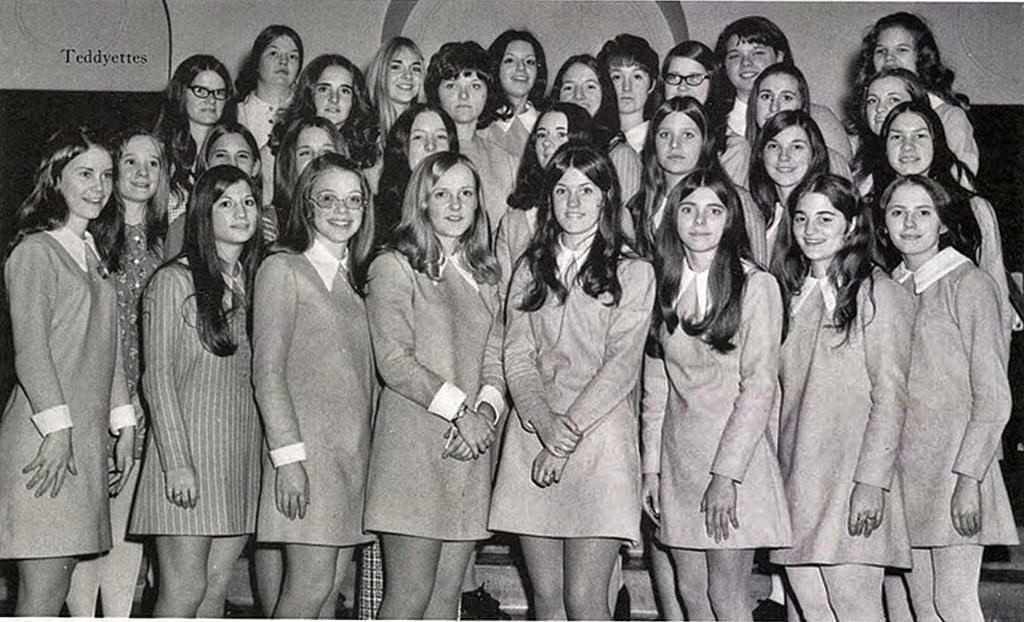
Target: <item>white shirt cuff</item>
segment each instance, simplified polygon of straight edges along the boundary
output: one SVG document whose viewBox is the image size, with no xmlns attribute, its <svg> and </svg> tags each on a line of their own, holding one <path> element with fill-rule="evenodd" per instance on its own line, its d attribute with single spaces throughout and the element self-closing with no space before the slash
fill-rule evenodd
<svg viewBox="0 0 1024 622">
<path fill-rule="evenodd" d="M 427 409 L 431 413 L 437 415 L 448 421 L 452 421 L 457 415 L 467 398 L 466 394 L 456 386 L 448 382 L 444 382 L 442 386 L 435 395 L 432 400 Z"/>
<path fill-rule="evenodd" d="M 307 458 L 304 443 L 300 442 L 284 446 L 270 451 L 269 454 L 271 462 L 274 468 L 278 468 L 285 465 L 306 460 Z"/>
<path fill-rule="evenodd" d="M 118 436 L 122 428 L 131 426 L 135 426 L 137 421 L 134 409 L 131 404 L 126 404 L 115 408 L 110 411 L 109 423 L 110 429 L 114 436 Z"/>
<path fill-rule="evenodd" d="M 495 417 L 492 423 L 496 423 L 504 413 L 506 408 L 506 403 L 502 394 L 498 389 L 490 385 L 484 385 L 479 392 L 473 409 L 477 411 L 482 403 L 488 403 L 493 409 L 495 413 Z"/>
<path fill-rule="evenodd" d="M 42 411 L 31 416 L 30 418 L 40 435 L 45 436 L 53 432 L 73 427 L 73 423 L 70 414 L 69 408 L 65 403 Z"/>
</svg>

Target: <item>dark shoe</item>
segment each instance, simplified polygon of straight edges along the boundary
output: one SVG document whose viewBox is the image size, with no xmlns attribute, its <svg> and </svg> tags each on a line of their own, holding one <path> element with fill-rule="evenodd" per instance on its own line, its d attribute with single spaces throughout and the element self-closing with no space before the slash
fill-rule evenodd
<svg viewBox="0 0 1024 622">
<path fill-rule="evenodd" d="M 486 591 L 485 586 L 481 586 L 475 590 L 461 593 L 461 620 L 509 620 L 510 616 L 501 611 L 499 601 Z"/>
<path fill-rule="evenodd" d="M 783 621 L 787 620 L 787 613 L 786 606 L 768 599 L 764 599 L 759 601 L 753 612 L 753 619 L 756 621 Z"/>
<path fill-rule="evenodd" d="M 618 592 L 615 607 L 613 614 L 613 620 L 620 621 L 627 621 L 631 619 L 631 598 L 625 585 L 623 585 Z"/>
</svg>

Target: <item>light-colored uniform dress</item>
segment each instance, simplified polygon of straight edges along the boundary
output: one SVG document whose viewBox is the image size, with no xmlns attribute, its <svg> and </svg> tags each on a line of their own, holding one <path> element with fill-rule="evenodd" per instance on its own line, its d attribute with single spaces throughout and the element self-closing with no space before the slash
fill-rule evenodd
<svg viewBox="0 0 1024 622">
<path fill-rule="evenodd" d="M 751 154 L 751 148 L 747 140 L 741 135 L 727 131 L 725 138 L 725 148 L 718 154 L 719 162 L 733 184 L 738 187 L 748 188 L 749 183 L 749 166 Z"/>
<path fill-rule="evenodd" d="M 531 208 L 524 210 L 509 207 L 506 211 L 499 224 L 495 242 L 495 252 L 501 271 L 502 285 L 501 289 L 502 299 L 506 297 L 513 272 L 520 257 L 527 248 L 536 229 L 537 213 L 537 208 Z"/>
<path fill-rule="evenodd" d="M 361 531 L 376 379 L 364 300 L 349 285 L 346 266 L 335 258 L 317 241 L 303 254 L 280 252 L 266 257 L 259 270 L 254 293 L 253 346 L 253 373 L 256 395 L 267 441 L 257 524 L 257 539 L 262 541 L 346 547 L 372 540 Z M 276 467 L 301 460 L 309 480 L 309 502 L 304 519 L 290 520 L 277 509 L 275 499 Z"/>
<path fill-rule="evenodd" d="M 266 145 L 274 126 L 278 119 L 281 107 L 261 100 L 253 89 L 237 106 L 237 121 L 248 129 L 253 136 L 259 150 Z"/>
<path fill-rule="evenodd" d="M 0 558 L 34 558 L 85 555 L 109 550 L 112 542 L 109 514 L 107 454 L 108 430 L 134 424 L 119 352 L 115 288 L 101 272 L 91 236 L 84 239 L 64 228 L 28 235 L 13 249 L 3 269 L 9 298 L 17 382 L 0 419 Z M 48 491 L 40 497 L 24 487 L 33 474 L 21 470 L 35 459 L 45 434 L 70 427 L 77 475 L 68 474 L 56 499 Z"/>
<path fill-rule="evenodd" d="M 953 154 L 960 160 L 965 163 L 972 172 L 977 174 L 980 156 L 978 146 L 974 137 L 973 127 L 965 111 L 960 107 L 949 103 L 933 93 L 929 93 L 928 97 L 930 105 L 939 117 L 946 135 L 946 142 Z"/>
<path fill-rule="evenodd" d="M 1010 415 L 1011 397 L 1007 374 L 1007 357 L 998 310 L 997 289 L 989 277 L 953 248 L 945 248 L 912 273 L 901 263 L 892 275 L 916 296 L 916 308 L 913 318 L 907 413 L 899 454 L 899 468 L 903 471 L 905 508 L 912 547 L 941 547 L 955 545 L 1018 544 L 1018 537 L 998 459 L 1002 432 Z M 967 539 L 955 531 L 950 515 L 950 502 L 959 473 L 980 481 L 981 533 Z"/>
<path fill-rule="evenodd" d="M 640 190 L 643 167 L 640 157 L 624 139 L 612 144 L 608 151 L 609 158 L 613 165 L 619 182 L 621 193 L 621 200 L 624 205 Z"/>
<path fill-rule="evenodd" d="M 629 393 L 635 388 L 655 292 L 653 269 L 647 261 L 621 257 L 617 274 L 623 291 L 618 305 L 608 307 L 609 293 L 595 299 L 585 293 L 581 283 L 572 278 L 567 297 L 561 305 L 550 291 L 544 305 L 534 313 L 516 309 L 530 280 L 530 269 L 523 263 L 515 273 L 507 306 L 507 338 L 505 344 L 505 368 L 510 392 L 520 419 L 508 423 L 491 506 L 490 527 L 494 530 L 533 536 L 568 538 L 594 537 L 613 538 L 638 542 L 641 510 L 637 414 Z M 566 463 L 561 481 L 544 489 L 531 480 L 532 462 L 543 446 L 527 422 L 553 413 L 569 417 L 584 435 Z M 589 246 L 575 252 L 563 248 L 558 254 L 559 273 L 572 277 L 583 263 Z"/>
<path fill-rule="evenodd" d="M 526 102 L 525 109 L 520 113 L 513 116 L 506 120 L 497 120 L 491 123 L 484 131 L 486 138 L 490 141 L 498 145 L 512 157 L 514 163 L 518 165 L 522 157 L 531 132 L 540 115 L 536 109 L 530 102 Z"/>
<path fill-rule="evenodd" d="M 772 432 L 777 414 L 778 367 L 783 305 L 777 284 L 771 275 L 746 265 L 747 279 L 742 298 L 740 325 L 732 340 L 736 347 L 728 353 L 715 352 L 701 337 L 687 335 L 680 325 L 669 335 L 663 327 L 659 336 L 664 352 L 663 361 L 648 356 L 644 364 L 643 467 L 645 473 L 660 473 L 661 523 L 654 536 L 668 547 L 702 550 L 715 549 L 776 548 L 790 545 L 791 538 L 790 520 Z M 701 500 L 714 473 L 736 481 L 738 529 L 730 530 L 729 539 L 718 543 L 705 532 L 704 516 L 700 511 Z M 710 305 L 706 271 L 698 274 L 684 264 L 677 310 L 683 317 L 702 317 Z"/>
<path fill-rule="evenodd" d="M 143 390 L 149 406 L 151 428 L 129 531 L 134 534 L 222 536 L 254 533 L 259 490 L 261 433 L 251 378 L 251 353 L 246 328 L 246 311 L 234 284 L 225 291 L 225 303 L 235 307 L 228 317 L 232 340 L 237 346 L 235 353 L 220 358 L 205 348 L 198 335 L 194 284 L 188 267 L 180 260 L 156 272 L 143 296 L 143 348 L 145 359 Z M 165 498 L 165 471 L 188 466 L 195 471 L 199 498 L 194 508 L 181 508 Z"/>
<path fill-rule="evenodd" d="M 505 409 L 498 286 L 476 282 L 456 258 L 446 257 L 438 281 L 414 270 L 405 256 L 395 251 L 380 254 L 370 266 L 367 303 L 377 369 L 384 383 L 373 431 L 363 527 L 368 531 L 408 535 L 441 540 L 477 541 L 488 537 L 487 520 L 493 474 L 492 461 L 484 458 L 466 461 L 442 457 L 451 423 L 463 403 L 474 409 L 483 401 L 491 405 L 500 419 Z"/>
<path fill-rule="evenodd" d="M 910 341 L 913 298 L 877 268 L 871 279 L 863 280 L 857 294 L 857 315 L 849 334 L 835 327 L 833 320 L 837 293 L 828 280 L 808 277 L 791 303 L 789 331 L 782 348 L 780 371 L 783 398 L 779 435 L 779 460 L 789 505 L 793 534 L 793 547 L 771 551 L 771 561 L 781 564 L 861 564 L 910 568 L 910 549 L 903 507 L 902 478 L 895 465 L 905 415 L 907 371 L 910 363 Z M 851 536 L 848 531 L 851 492 L 857 482 L 885 489 L 883 521 L 869 537 Z"/>
<path fill-rule="evenodd" d="M 476 167 L 480 177 L 483 199 L 482 203 L 488 216 L 492 241 L 500 220 L 507 208 L 507 199 L 513 190 L 518 163 L 502 146 L 490 140 L 487 136 L 486 130 L 477 130 L 469 141 L 459 141 L 459 152 L 470 159 Z"/>
</svg>

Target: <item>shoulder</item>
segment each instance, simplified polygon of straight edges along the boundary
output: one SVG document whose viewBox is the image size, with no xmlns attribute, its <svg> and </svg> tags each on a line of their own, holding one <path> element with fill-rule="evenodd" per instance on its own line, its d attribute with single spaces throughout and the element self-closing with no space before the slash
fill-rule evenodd
<svg viewBox="0 0 1024 622">
<path fill-rule="evenodd" d="M 907 289 L 896 282 L 880 268 L 874 268 L 870 279 L 865 279 L 860 288 L 857 295 L 859 311 L 863 311 L 868 305 L 872 305 L 879 310 L 883 312 L 890 310 L 898 311 L 911 309 L 914 303 L 913 295 Z"/>
<path fill-rule="evenodd" d="M 261 280 L 272 279 L 281 279 L 289 276 L 295 273 L 299 268 L 301 262 L 306 261 L 302 254 L 288 251 L 277 251 L 265 257 L 260 264 L 257 274 L 257 279 Z"/>
<path fill-rule="evenodd" d="M 820 126 L 824 123 L 837 125 L 841 125 L 839 120 L 835 113 L 827 106 L 812 102 L 810 105 L 810 113 L 812 117 Z"/>
<path fill-rule="evenodd" d="M 627 255 L 621 255 L 618 264 L 617 271 L 620 281 L 624 288 L 634 285 L 638 287 L 644 284 L 653 283 L 655 276 L 653 265 L 649 260 L 629 254 Z"/>
<path fill-rule="evenodd" d="M 933 105 L 933 109 L 945 126 L 951 125 L 956 126 L 970 126 L 971 124 L 965 111 L 961 108 L 936 97 L 938 103 Z"/>
<path fill-rule="evenodd" d="M 370 284 L 375 279 L 381 279 L 392 280 L 404 274 L 412 275 L 412 268 L 407 258 L 402 254 L 397 251 L 391 250 L 379 253 L 372 261 L 370 265 L 368 275 Z"/>
<path fill-rule="evenodd" d="M 746 278 L 743 297 L 745 302 L 777 301 L 781 305 L 781 292 L 775 277 L 751 263 L 743 261 Z"/>
<path fill-rule="evenodd" d="M 965 263 L 952 271 L 944 280 L 948 279 L 949 284 L 955 295 L 958 307 L 966 305 L 989 306 L 998 311 L 998 288 L 993 278 L 983 270 L 972 263 Z"/>
<path fill-rule="evenodd" d="M 44 231 L 40 231 L 28 235 L 21 240 L 12 250 L 10 254 L 11 258 L 35 257 L 56 252 L 58 242 L 48 233 Z"/>
<path fill-rule="evenodd" d="M 174 261 L 163 266 L 154 273 L 147 287 L 147 292 L 157 297 L 170 297 L 177 300 L 186 298 L 192 294 L 194 290 L 191 273 L 187 265 L 179 261 Z"/>
</svg>

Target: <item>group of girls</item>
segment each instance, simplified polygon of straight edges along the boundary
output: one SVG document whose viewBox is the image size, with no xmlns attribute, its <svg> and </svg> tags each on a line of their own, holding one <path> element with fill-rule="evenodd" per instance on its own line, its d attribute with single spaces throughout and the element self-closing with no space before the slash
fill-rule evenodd
<svg viewBox="0 0 1024 622">
<path fill-rule="evenodd" d="M 813 102 L 785 35 L 765 17 L 745 17 L 725 27 L 714 49 L 692 40 L 673 47 L 662 62 L 644 39 L 625 34 L 563 63 L 548 90 L 544 48 L 529 31 L 506 31 L 487 49 L 472 41 L 445 43 L 428 61 L 408 38 L 387 40 L 364 73 L 343 56 L 325 53 L 303 67 L 303 41 L 287 26 L 270 26 L 257 37 L 236 91 L 225 66 L 209 55 L 190 56 L 174 72 L 155 131 L 125 130 L 109 147 L 85 130 L 58 133 L 48 144 L 6 261 L 18 382 L 0 422 L 0 557 L 18 559 L 18 614 L 93 613 L 100 590 L 106 615 L 128 615 L 141 557 L 138 537 L 153 538 L 157 571 L 156 616 L 220 616 L 234 561 L 255 533 L 258 592 L 267 615 L 302 618 L 326 616 L 355 547 L 379 539 L 384 569 L 380 618 L 455 618 L 476 544 L 497 530 L 518 535 L 536 618 L 607 619 L 620 546 L 642 541 L 641 514 L 651 518 L 650 565 L 663 617 L 750 619 L 747 582 L 756 549 L 769 549 L 791 586 L 793 619 L 883 619 L 883 578 L 890 617 L 905 582 L 916 619 L 981 620 L 977 588 L 983 545 L 1017 543 L 996 456 L 1011 402 L 1006 372 L 1010 329 L 1020 320 L 1010 305 L 994 210 L 976 191 L 977 147 L 928 26 L 912 14 L 883 17 L 865 36 L 847 131 L 830 110 Z"/>
</svg>

